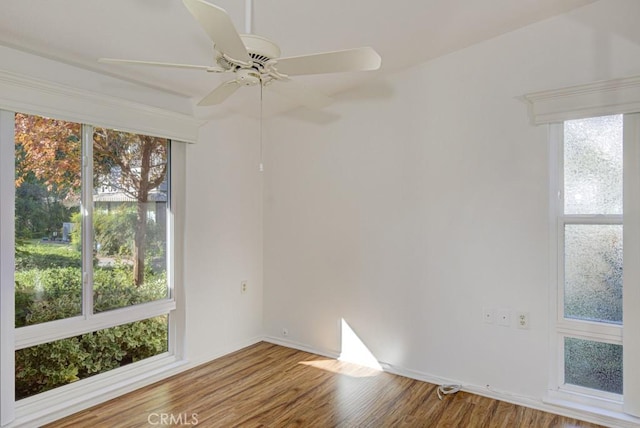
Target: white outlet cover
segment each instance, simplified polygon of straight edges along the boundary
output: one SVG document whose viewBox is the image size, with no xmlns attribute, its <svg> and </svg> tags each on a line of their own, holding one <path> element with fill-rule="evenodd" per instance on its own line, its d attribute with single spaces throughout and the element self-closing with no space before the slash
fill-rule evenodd
<svg viewBox="0 0 640 428">
<path fill-rule="evenodd" d="M 499 325 L 509 327 L 510 325 L 510 318 L 511 318 L 509 310 L 501 310 L 497 311 L 497 317 L 496 317 L 498 326 Z"/>
<path fill-rule="evenodd" d="M 527 312 L 522 311 L 516 313 L 516 323 L 518 328 L 521 329 L 529 329 L 529 313 Z"/>
<path fill-rule="evenodd" d="M 482 315 L 483 317 L 483 321 L 484 323 L 493 324 L 495 316 L 494 315 L 494 309 L 485 307 L 484 306 Z"/>
</svg>

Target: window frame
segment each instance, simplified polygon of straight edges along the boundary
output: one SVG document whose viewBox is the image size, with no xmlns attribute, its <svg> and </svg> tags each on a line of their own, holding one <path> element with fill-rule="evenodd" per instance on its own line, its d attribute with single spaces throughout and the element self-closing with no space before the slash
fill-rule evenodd
<svg viewBox="0 0 640 428">
<path fill-rule="evenodd" d="M 93 224 L 93 125 L 82 124 L 81 132 L 82 136 L 82 203 L 81 208 L 82 214 L 82 285 L 83 289 L 82 298 L 82 313 L 78 316 L 21 327 L 15 329 L 15 349 L 17 350 L 119 325 L 167 314 L 176 309 L 176 304 L 172 291 L 174 287 L 173 279 L 167 274 L 168 288 L 168 298 L 128 307 L 120 308 L 94 314 L 93 307 L 93 253 L 85 250 L 93 248 L 94 243 Z M 174 255 L 173 249 L 167 244 L 167 267 L 173 265 Z M 170 212 L 172 192 L 170 190 L 166 209 Z M 173 231 L 170 224 L 167 224 L 167 236 L 173 235 Z M 171 164 L 168 169 L 171 180 Z M 169 140 L 169 149 L 173 146 Z M 166 162 L 171 162 L 169 155 Z"/>
<path fill-rule="evenodd" d="M 93 314 L 93 293 L 83 292 L 83 315 L 18 328 L 14 328 L 14 273 L 15 269 L 14 254 L 14 204 L 6 204 L 0 210 L 0 232 L 2 236 L 0 247 L 0 265 L 2 269 L 0 280 L 0 314 L 2 339 L 0 343 L 0 377 L 3 387 L 0 393 L 0 425 L 16 422 L 32 422 L 38 418 L 60 411 L 60 405 L 73 409 L 69 404 L 91 401 L 98 402 L 105 400 L 105 392 L 110 391 L 113 395 L 114 388 L 129 388 L 133 384 L 158 379 L 170 374 L 178 367 L 185 364 L 183 360 L 185 317 L 182 280 L 183 276 L 182 255 L 184 250 L 182 240 L 177 238 L 184 229 L 184 217 L 186 165 L 186 144 L 168 138 L 169 186 L 169 197 L 167 203 L 167 266 L 168 298 L 160 300 Z M 15 350 L 153 317 L 165 314 L 168 318 L 168 352 L 17 401 L 15 399 Z M 0 165 L 0 194 L 3 200 L 15 200 L 14 167 L 15 145 L 14 141 L 15 111 L 0 109 L 0 156 L 4 160 Z M 93 126 L 82 124 L 83 154 L 83 202 L 83 209 L 92 211 L 92 162 L 89 157 L 93 142 Z M 93 243 L 91 215 L 83 215 L 83 248 L 92 248 Z M 91 252 L 83 251 L 83 272 L 91 271 Z M 83 291 L 92 288 L 92 281 L 83 279 Z"/>
<path fill-rule="evenodd" d="M 569 402 L 621 413 L 626 412 L 632 414 L 637 411 L 634 406 L 638 406 L 637 382 L 630 381 L 638 370 L 638 365 L 631 362 L 637 360 L 637 348 L 632 351 L 629 346 L 630 340 L 625 341 L 624 329 L 639 325 L 640 316 L 634 314 L 628 309 L 638 301 L 640 269 L 629 262 L 628 254 L 640 255 L 640 240 L 631 238 L 630 234 L 640 232 L 640 218 L 631 214 L 631 206 L 640 207 L 640 163 L 632 158 L 640 158 L 640 113 L 621 113 L 623 117 L 623 161 L 624 213 L 620 215 L 565 215 L 564 210 L 564 185 L 563 178 L 564 164 L 564 122 L 549 123 L 550 207 L 550 315 L 550 361 L 548 403 L 565 403 Z M 623 256 L 624 260 L 623 299 L 623 321 L 620 325 L 589 321 L 568 319 L 564 317 L 564 229 L 566 224 L 623 224 Z M 564 383 L 564 337 L 570 337 L 623 345 L 623 394 L 616 394 Z M 611 111 L 601 114 L 594 114 L 589 117 L 619 114 Z M 628 394 L 632 387 L 635 393 Z"/>
<path fill-rule="evenodd" d="M 0 377 L 2 388 L 0 388 L 0 425 L 3 426 L 15 419 L 15 355 L 14 351 L 15 333 L 15 312 L 14 279 L 15 261 L 13 255 L 15 247 L 15 232 L 14 204 L 3 204 L 0 208 L 0 331 Z M 14 113 L 0 109 L 0 200 L 15 200 L 15 171 L 14 154 L 15 150 L 14 135 Z"/>
</svg>

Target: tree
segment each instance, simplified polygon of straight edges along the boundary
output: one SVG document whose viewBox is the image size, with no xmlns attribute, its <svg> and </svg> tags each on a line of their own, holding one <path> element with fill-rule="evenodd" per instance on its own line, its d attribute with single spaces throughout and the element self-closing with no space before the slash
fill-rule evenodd
<svg viewBox="0 0 640 428">
<path fill-rule="evenodd" d="M 49 235 L 53 232 L 59 231 L 63 222 L 69 220 L 73 206 L 78 204 L 80 192 L 81 176 L 80 162 L 81 142 L 80 138 L 81 126 L 70 122 L 16 113 L 15 129 L 16 185 L 16 238 L 31 238 L 37 236 Z"/>
<path fill-rule="evenodd" d="M 30 178 L 34 178 L 44 184 L 49 192 L 55 192 L 65 199 L 78 198 L 81 184 L 81 125 L 70 122 L 17 113 L 15 117 L 16 169 L 16 186 L 19 187 Z"/>
<path fill-rule="evenodd" d="M 16 238 L 21 239 L 28 239 L 46 237 L 51 237 L 54 232 L 60 232 L 63 222 L 68 222 L 72 216 L 73 209 L 64 205 L 61 201 L 61 197 L 54 193 L 48 192 L 45 186 L 35 178 L 27 178 L 16 190 L 15 213 L 15 230 Z"/>
<path fill-rule="evenodd" d="M 166 139 L 100 128 L 96 128 L 94 132 L 94 186 L 108 187 L 118 190 L 137 201 L 133 251 L 133 280 L 136 285 L 141 285 L 144 281 L 146 242 L 147 209 L 150 193 L 157 188 L 165 181 L 168 163 L 167 159 L 168 147 Z"/>
<path fill-rule="evenodd" d="M 144 281 L 147 205 L 150 193 L 166 180 L 168 145 L 166 139 L 95 127 L 93 149 L 93 180 L 94 188 L 102 187 L 117 190 L 134 199 L 137 203 L 137 210 L 133 249 L 133 280 L 136 285 L 141 285 Z M 54 192 L 67 202 L 80 199 L 81 181 L 81 124 L 17 113 L 16 118 L 16 186 L 20 186 L 32 176 L 45 185 L 49 191 Z"/>
</svg>

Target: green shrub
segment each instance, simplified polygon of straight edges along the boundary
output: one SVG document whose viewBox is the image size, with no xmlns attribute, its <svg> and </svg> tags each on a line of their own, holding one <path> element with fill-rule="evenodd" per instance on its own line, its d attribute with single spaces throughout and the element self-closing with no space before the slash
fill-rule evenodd
<svg viewBox="0 0 640 428">
<path fill-rule="evenodd" d="M 33 269 L 15 272 L 15 305 L 16 327 L 77 316 L 81 313 L 82 295 L 82 280 L 80 268 L 66 267 L 67 268 Z"/>
<path fill-rule="evenodd" d="M 164 316 L 118 326 L 16 351 L 16 398 L 21 399 L 81 379 L 159 354 L 167 350 L 167 320 Z M 82 313 L 82 277 L 79 254 L 68 246 L 56 245 L 24 244 L 21 250 L 20 269 L 16 269 L 15 284 L 16 326 L 18 327 L 77 316 Z M 101 267 L 96 266 L 94 270 L 94 310 L 98 312 L 167 298 L 167 281 L 165 273 L 155 274 L 148 272 L 145 283 L 138 287 L 133 284 L 131 265 L 118 262 L 115 266 Z M 52 267 L 49 261 L 52 257 L 61 263 L 60 267 Z"/>
<path fill-rule="evenodd" d="M 108 211 L 101 209 L 94 210 L 93 217 L 93 225 L 96 244 L 95 250 L 101 255 L 115 257 L 126 257 L 131 256 L 137 219 L 137 202 L 122 204 Z M 149 218 L 146 224 L 145 234 L 146 238 L 145 247 L 149 257 L 164 257 L 166 244 L 166 226 Z M 75 225 L 71 235 L 74 247 L 79 251 L 81 247 L 81 215 L 78 213 L 72 216 L 72 221 Z"/>
<path fill-rule="evenodd" d="M 15 264 L 16 271 L 21 271 L 31 269 L 45 269 L 55 267 L 81 267 L 81 253 L 71 246 L 63 244 L 55 244 L 35 242 L 28 242 L 24 241 L 16 245 Z"/>
<path fill-rule="evenodd" d="M 157 317 L 149 319 L 105 329 L 16 351 L 16 399 L 23 398 L 126 365 L 167 351 L 167 317 Z"/>
<path fill-rule="evenodd" d="M 15 356 L 16 378 L 16 400 L 29 396 L 78 380 L 78 372 L 83 360 L 86 356 L 80 346 L 80 342 L 76 337 L 47 343 L 16 351 Z"/>
<path fill-rule="evenodd" d="M 94 307 L 96 312 L 100 312 L 162 299 L 167 297 L 167 282 L 165 273 L 157 275 L 147 274 L 145 283 L 137 288 L 132 282 L 132 278 L 131 267 L 119 264 L 114 267 L 96 269 L 94 272 Z"/>
<path fill-rule="evenodd" d="M 136 220 L 136 208 L 135 204 L 124 204 L 111 211 L 95 210 L 93 218 L 94 231 L 96 242 L 100 243 L 99 253 L 104 255 L 121 256 L 130 256 L 132 250 Z"/>
</svg>

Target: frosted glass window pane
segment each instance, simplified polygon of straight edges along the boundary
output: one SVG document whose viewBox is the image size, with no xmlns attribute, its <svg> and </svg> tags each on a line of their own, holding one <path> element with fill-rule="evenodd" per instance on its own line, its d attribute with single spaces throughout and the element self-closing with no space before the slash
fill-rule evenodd
<svg viewBox="0 0 640 428">
<path fill-rule="evenodd" d="M 623 346 L 619 345 L 572 338 L 565 338 L 565 383 L 613 393 L 622 394 L 623 390 L 622 355 Z"/>
<path fill-rule="evenodd" d="M 566 121 L 564 127 L 564 176 L 565 214 L 622 214 L 623 146 L 623 115 L 617 115 Z"/>
<path fill-rule="evenodd" d="M 622 282 L 623 262 L 622 257 L 623 235 L 623 225 L 565 225 L 565 265 L 564 314 L 566 318 L 622 324 Z"/>
</svg>

